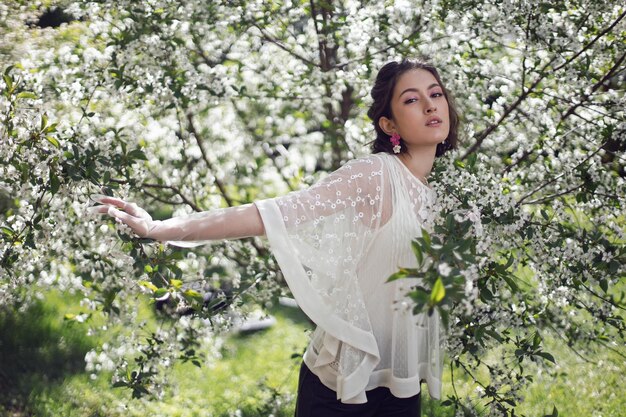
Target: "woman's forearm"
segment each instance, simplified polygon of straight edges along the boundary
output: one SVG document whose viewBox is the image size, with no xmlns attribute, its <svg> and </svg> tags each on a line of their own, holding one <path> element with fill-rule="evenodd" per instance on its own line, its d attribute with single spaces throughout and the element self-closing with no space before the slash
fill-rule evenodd
<svg viewBox="0 0 626 417">
<path fill-rule="evenodd" d="M 255 204 L 246 204 L 241 206 L 217 209 L 172 218 L 154 222 L 146 237 L 161 241 L 195 241 L 236 239 L 254 236 L 261 236 L 265 234 L 263 223 Z"/>
</svg>

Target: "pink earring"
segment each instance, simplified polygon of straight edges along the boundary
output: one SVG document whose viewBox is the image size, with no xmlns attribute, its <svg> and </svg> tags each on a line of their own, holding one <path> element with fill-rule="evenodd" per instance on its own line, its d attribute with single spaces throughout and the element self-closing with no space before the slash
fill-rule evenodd
<svg viewBox="0 0 626 417">
<path fill-rule="evenodd" d="M 396 154 L 400 153 L 401 149 L 400 143 L 400 139 L 401 139 L 398 133 L 396 132 L 394 132 L 390 138 L 391 143 L 394 145 L 393 148 L 393 152 Z"/>
</svg>

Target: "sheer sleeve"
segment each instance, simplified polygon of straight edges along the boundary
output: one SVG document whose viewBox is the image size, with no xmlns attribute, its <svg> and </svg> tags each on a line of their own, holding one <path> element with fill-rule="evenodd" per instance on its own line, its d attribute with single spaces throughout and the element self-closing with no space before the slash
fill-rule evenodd
<svg viewBox="0 0 626 417">
<path fill-rule="evenodd" d="M 381 158 L 375 154 L 364 158 L 352 160 L 308 189 L 288 194 L 284 196 L 255 202 L 262 219 L 266 235 L 273 253 L 296 300 L 307 316 L 326 332 L 325 350 L 318 355 L 318 366 L 326 365 L 336 360 L 340 344 L 348 344 L 356 352 L 351 361 L 343 360 L 337 383 L 338 398 L 349 399 L 363 392 L 364 387 L 355 382 L 365 380 L 380 358 L 357 277 L 359 263 L 381 226 L 389 220 L 391 209 L 389 201 L 385 195 L 385 177 Z"/>
</svg>

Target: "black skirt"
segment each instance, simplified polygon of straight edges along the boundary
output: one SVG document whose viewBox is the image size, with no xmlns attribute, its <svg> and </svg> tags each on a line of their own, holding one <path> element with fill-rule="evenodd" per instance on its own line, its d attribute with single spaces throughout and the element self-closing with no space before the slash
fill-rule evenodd
<svg viewBox="0 0 626 417">
<path fill-rule="evenodd" d="M 302 363 L 300 370 L 295 417 L 421 417 L 421 393 L 408 398 L 396 398 L 386 386 L 367 391 L 367 402 L 363 404 L 345 404 L 336 399 L 336 392 L 324 385 L 315 374 L 310 371 L 306 364 Z"/>
</svg>

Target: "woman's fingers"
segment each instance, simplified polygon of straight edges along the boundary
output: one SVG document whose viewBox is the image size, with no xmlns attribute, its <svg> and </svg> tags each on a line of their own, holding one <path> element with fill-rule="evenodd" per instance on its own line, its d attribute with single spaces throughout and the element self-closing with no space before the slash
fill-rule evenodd
<svg viewBox="0 0 626 417">
<path fill-rule="evenodd" d="M 86 208 L 86 212 L 89 214 L 108 214 L 108 209 L 112 206 L 108 205 L 99 205 L 97 206 L 91 206 Z"/>
<path fill-rule="evenodd" d="M 132 229 L 134 233 L 141 237 L 147 236 L 149 229 L 146 220 L 132 215 L 123 211 L 118 210 L 118 209 L 112 206 L 108 206 L 108 214 L 113 217 L 120 220 L 127 225 Z"/>
<path fill-rule="evenodd" d="M 95 201 L 102 204 L 97 206 L 87 207 L 87 212 L 91 214 L 107 214 L 115 218 L 117 222 L 122 222 L 128 226 L 140 237 L 145 237 L 149 231 L 149 226 L 152 219 L 149 214 L 135 203 L 127 202 L 119 198 L 98 194 L 93 194 L 89 197 Z"/>
<path fill-rule="evenodd" d="M 89 197 L 95 201 L 105 205 L 109 205 L 114 206 L 125 211 L 133 216 L 147 219 L 148 220 L 152 220 L 151 216 L 143 209 L 136 204 L 131 202 L 127 202 L 119 198 L 98 194 L 93 194 Z M 98 211 L 98 213 L 104 213 L 104 211 Z"/>
<path fill-rule="evenodd" d="M 146 219 L 147 220 L 152 220 L 152 217 L 143 209 L 136 204 L 134 203 L 128 203 L 123 207 L 124 211 L 134 216 Z"/>
<path fill-rule="evenodd" d="M 133 231 L 136 234 L 140 237 L 145 237 L 149 231 L 149 224 L 147 219 L 134 216 L 127 212 L 119 210 L 114 206 L 107 204 L 103 205 L 93 206 L 87 208 L 86 211 L 90 214 L 106 214 L 114 218 L 119 223 L 123 223 L 130 227 Z"/>
<path fill-rule="evenodd" d="M 104 195 L 98 194 L 93 194 L 89 197 L 93 200 L 102 204 L 106 204 L 113 205 L 115 206 L 123 209 L 124 207 L 127 203 L 123 200 L 119 198 Z"/>
</svg>

